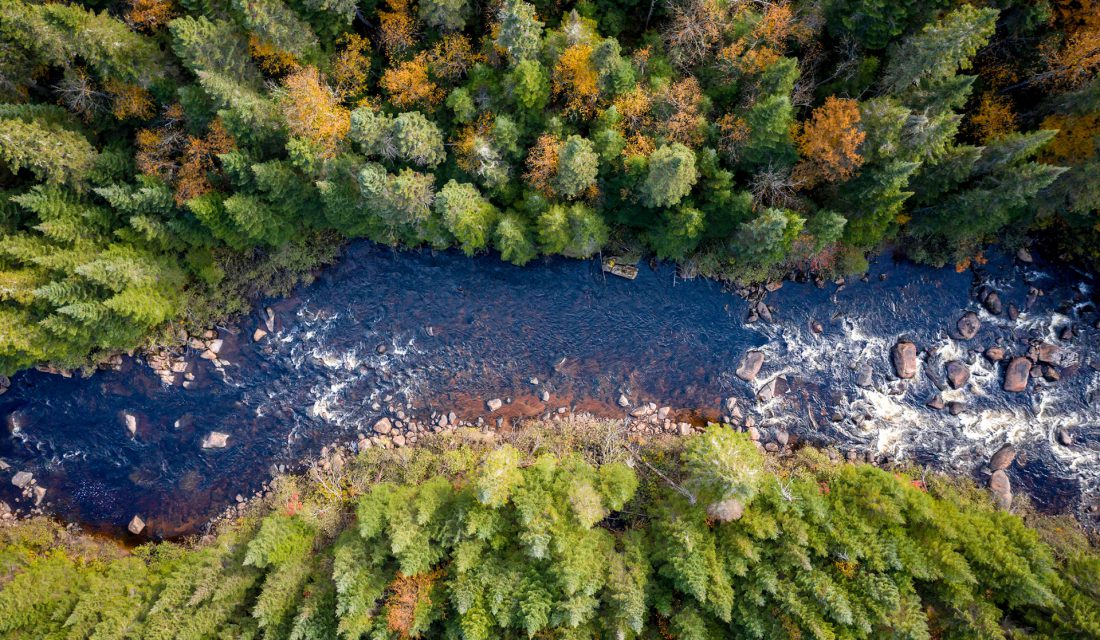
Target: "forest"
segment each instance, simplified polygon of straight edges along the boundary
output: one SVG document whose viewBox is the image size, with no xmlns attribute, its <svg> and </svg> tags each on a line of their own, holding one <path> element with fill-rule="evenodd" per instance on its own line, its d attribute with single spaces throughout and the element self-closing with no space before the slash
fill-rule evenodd
<svg viewBox="0 0 1100 640">
<path fill-rule="evenodd" d="M 311 477 L 285 477 L 247 514 L 196 543 L 147 543 L 131 551 L 40 518 L 0 529 L 0 633 L 9 638 L 189 639 L 219 638 L 370 639 L 449 638 L 472 640 L 523 638 L 715 639 L 840 638 L 953 639 L 1100 638 L 1100 557 L 1071 520 L 1001 511 L 968 481 L 835 461 L 812 447 L 785 459 L 762 455 L 747 435 L 720 425 L 687 439 L 637 446 L 617 435 L 613 423 L 572 428 L 542 424 L 510 434 L 511 443 L 487 442 L 483 434 L 437 436 L 417 448 L 367 450 L 355 459 L 314 466 Z"/>
<path fill-rule="evenodd" d="M 490 251 L 520 266 L 540 256 L 646 255 L 679 262 L 688 273 L 755 282 L 795 271 L 842 275 L 863 271 L 868 253 L 892 246 L 914 260 L 965 269 L 992 243 L 1011 248 L 1036 242 L 1050 255 L 1096 266 L 1100 244 L 1100 79 L 1100 5 L 1094 0 L 580 0 L 574 3 L 511 0 L 98 0 L 79 3 L 0 0 L 0 375 L 45 362 L 74 367 L 99 354 L 131 349 L 170 327 L 197 326 L 241 312 L 258 296 L 285 292 L 302 276 L 335 258 L 344 239 L 363 238 L 402 247 L 458 248 L 471 255 Z"/>
</svg>

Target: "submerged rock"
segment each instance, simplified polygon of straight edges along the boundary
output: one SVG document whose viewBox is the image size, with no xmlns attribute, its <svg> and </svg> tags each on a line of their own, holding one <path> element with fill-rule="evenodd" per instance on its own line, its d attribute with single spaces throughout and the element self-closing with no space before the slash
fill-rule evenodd
<svg viewBox="0 0 1100 640">
<path fill-rule="evenodd" d="M 747 382 L 751 382 L 755 380 L 764 362 L 765 358 L 764 353 L 760 351 L 748 351 L 743 357 L 735 373 L 741 379 Z"/>
<path fill-rule="evenodd" d="M 265 329 L 261 328 L 257 328 L 253 334 L 253 342 L 259 342 L 268 335 L 268 333 Z"/>
<path fill-rule="evenodd" d="M 983 354 L 986 359 L 992 363 L 1000 362 L 1005 356 L 1005 351 L 1002 347 L 996 346 L 990 346 Z"/>
<path fill-rule="evenodd" d="M 967 312 L 957 321 L 957 329 L 962 339 L 966 340 L 970 340 L 977 334 L 981 327 L 981 322 L 978 315 L 973 312 Z"/>
<path fill-rule="evenodd" d="M 906 341 L 900 341 L 894 347 L 892 353 L 892 362 L 896 373 L 899 378 L 906 379 L 912 378 L 916 375 L 917 369 L 917 349 L 914 343 Z"/>
<path fill-rule="evenodd" d="M 869 363 L 865 363 L 860 366 L 858 370 L 855 384 L 862 388 L 868 388 L 872 387 L 873 381 L 873 369 Z"/>
<path fill-rule="evenodd" d="M 204 437 L 201 445 L 203 449 L 220 448 L 225 448 L 228 443 L 229 434 L 214 431 L 209 433 Z"/>
<path fill-rule="evenodd" d="M 1012 359 L 1006 368 L 1003 388 L 1006 392 L 1017 393 L 1025 391 L 1027 387 L 1031 369 L 1031 361 L 1025 357 L 1017 357 Z"/>
<path fill-rule="evenodd" d="M 122 417 L 125 427 L 132 437 L 136 436 L 137 428 L 138 425 L 136 417 L 132 413 L 124 412 Z"/>
<path fill-rule="evenodd" d="M 996 315 L 1000 315 L 1003 310 L 1002 302 L 999 296 L 996 292 L 990 292 L 983 302 L 983 305 L 989 313 Z"/>
</svg>

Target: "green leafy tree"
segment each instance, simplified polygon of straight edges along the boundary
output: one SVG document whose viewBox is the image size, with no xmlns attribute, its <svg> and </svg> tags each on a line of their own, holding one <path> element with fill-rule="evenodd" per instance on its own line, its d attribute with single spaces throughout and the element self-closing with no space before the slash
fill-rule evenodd
<svg viewBox="0 0 1100 640">
<path fill-rule="evenodd" d="M 560 146 L 556 173 L 553 180 L 554 190 L 560 195 L 568 199 L 572 199 L 582 196 L 595 185 L 599 167 L 599 158 L 591 141 L 580 136 L 570 135 Z"/>
<path fill-rule="evenodd" d="M 644 204 L 651 207 L 666 207 L 676 205 L 690 193 L 698 178 L 695 162 L 695 154 L 688 148 L 679 142 L 662 146 L 649 157 L 648 171 L 642 190 Z"/>
<path fill-rule="evenodd" d="M 475 186 L 467 183 L 459 183 L 451 179 L 438 193 L 435 200 L 434 207 L 446 227 L 456 238 L 467 255 L 472 255 L 488 246 L 499 214 L 495 207 L 479 193 Z"/>
</svg>

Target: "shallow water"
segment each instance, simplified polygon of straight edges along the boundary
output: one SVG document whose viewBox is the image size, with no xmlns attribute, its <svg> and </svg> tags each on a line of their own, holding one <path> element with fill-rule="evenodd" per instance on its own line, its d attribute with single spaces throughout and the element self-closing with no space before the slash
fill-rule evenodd
<svg viewBox="0 0 1100 640">
<path fill-rule="evenodd" d="M 26 509 L 9 482 L 12 472 L 29 469 L 46 489 L 49 511 L 95 528 L 119 532 L 134 514 L 142 514 L 154 536 L 190 533 L 240 494 L 248 495 L 270 477 L 272 465 L 293 463 L 335 441 L 352 441 L 384 414 L 371 406 L 392 404 L 425 419 L 432 410 L 454 411 L 464 419 L 485 415 L 484 399 L 509 396 L 508 415 L 537 415 L 566 406 L 618 417 L 625 414 L 614 404 L 620 393 L 715 419 L 726 396 L 738 396 L 766 431 L 782 428 L 805 440 L 920 462 L 982 479 L 982 464 L 1006 441 L 1025 454 L 1010 471 L 1015 486 L 1028 491 L 1042 508 L 1087 510 L 1100 492 L 1100 355 L 1095 279 L 1063 268 L 1020 265 L 1001 257 L 982 268 L 981 279 L 1023 310 L 1030 282 L 1046 292 L 1014 322 L 984 312 L 973 296 L 976 275 L 879 259 L 872 264 L 870 281 L 820 287 L 789 282 L 767 297 L 775 322 L 745 324 L 748 303 L 708 280 L 679 280 L 672 266 L 645 267 L 634 282 L 603 275 L 595 263 L 552 259 L 517 268 L 490 257 L 469 259 L 457 253 L 399 252 L 365 243 L 351 246 L 341 263 L 289 298 L 274 303 L 277 331 L 256 345 L 250 340 L 263 312 L 241 321 L 239 337 L 227 334 L 222 356 L 233 363 L 221 373 L 189 351 L 195 387 L 165 386 L 144 362 L 127 358 L 122 370 L 73 380 L 29 370 L 15 377 L 11 391 L 0 398 L 0 415 L 9 427 L 0 439 L 0 458 L 13 467 L 0 473 L 0 498 Z M 1070 350 L 1077 363 L 1056 384 L 1033 380 L 1025 395 L 1001 392 L 1001 369 L 979 356 L 987 346 L 1001 342 L 1010 354 L 1022 353 L 1038 338 Z M 973 363 L 967 388 L 944 393 L 946 400 L 965 400 L 968 410 L 958 417 L 924 407 L 947 360 L 957 358 Z M 900 336 L 931 352 L 916 379 L 898 390 L 888 352 Z M 767 358 L 756 384 L 743 383 L 733 373 L 742 354 L 751 347 L 764 350 Z M 956 320 L 966 308 L 981 312 L 983 330 L 968 343 L 952 339 Z M 786 375 L 792 391 L 765 404 L 755 403 L 755 390 L 777 375 Z M 200 440 L 212 429 L 231 434 L 228 449 L 203 451 Z M 867 361 L 874 368 L 874 389 L 857 388 L 853 367 Z M 1070 323 L 1082 333 L 1064 344 L 1057 336 Z M 135 438 L 125 428 L 123 411 L 139 418 Z M 1075 443 L 1060 445 L 1057 430 L 1070 429 Z M 822 335 L 809 330 L 813 319 L 824 324 Z M 544 389 L 552 394 L 547 405 L 538 399 Z"/>
</svg>

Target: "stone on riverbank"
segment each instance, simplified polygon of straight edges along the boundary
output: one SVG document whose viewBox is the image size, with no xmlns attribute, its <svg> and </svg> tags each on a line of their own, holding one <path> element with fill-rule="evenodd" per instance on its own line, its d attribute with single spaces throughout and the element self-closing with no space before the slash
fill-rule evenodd
<svg viewBox="0 0 1100 640">
<path fill-rule="evenodd" d="M 998 507 L 1004 510 L 1009 510 L 1012 502 L 1012 496 L 1011 483 L 1007 473 L 1003 470 L 997 470 L 992 475 L 989 486 L 994 498 L 994 501 Z"/>
<path fill-rule="evenodd" d="M 20 471 L 13 475 L 11 482 L 14 486 L 20 489 L 24 489 L 32 483 L 34 479 L 32 473 L 25 471 Z"/>
<path fill-rule="evenodd" d="M 268 335 L 268 333 L 265 329 L 261 328 L 257 328 L 253 334 L 253 342 L 259 342 Z"/>
<path fill-rule="evenodd" d="M 932 409 L 937 410 L 942 410 L 945 406 L 945 402 L 941 394 L 936 393 L 930 400 L 926 402 L 926 406 Z"/>
<path fill-rule="evenodd" d="M 393 430 L 393 425 L 391 420 L 387 417 L 381 417 L 373 426 L 373 430 L 377 433 L 384 435 L 390 434 Z"/>
<path fill-rule="evenodd" d="M 966 340 L 970 340 L 977 334 L 981 327 L 981 322 L 978 315 L 973 312 L 967 312 L 957 321 L 957 329 L 962 339 Z"/>
<path fill-rule="evenodd" d="M 952 388 L 958 389 L 964 386 L 970 378 L 970 370 L 966 365 L 958 361 L 951 361 L 946 364 L 946 372 L 948 381 Z"/>
<path fill-rule="evenodd" d="M 207 434 L 203 439 L 201 445 L 203 449 L 219 448 L 225 448 L 228 443 L 229 434 L 214 431 Z"/>
<path fill-rule="evenodd" d="M 906 379 L 910 379 L 915 376 L 918 368 L 917 361 L 917 349 L 914 343 L 906 341 L 900 341 L 894 347 L 892 353 L 892 362 L 896 373 L 899 378 Z"/>
<path fill-rule="evenodd" d="M 1031 369 L 1031 361 L 1025 357 L 1015 357 L 1010 362 L 1006 368 L 1003 388 L 1006 392 L 1017 393 L 1025 391 L 1027 387 Z"/>
<path fill-rule="evenodd" d="M 757 376 L 764 362 L 765 358 L 763 351 L 748 351 L 743 357 L 735 372 L 738 377 L 747 382 L 752 382 Z"/>
<path fill-rule="evenodd" d="M 129 523 L 127 527 L 130 532 L 135 535 L 141 534 L 146 525 L 142 518 L 136 515 L 134 515 Z"/>
<path fill-rule="evenodd" d="M 490 412 L 494 412 L 500 409 L 503 405 L 503 401 L 498 398 L 487 400 L 486 405 Z"/>
<path fill-rule="evenodd" d="M 995 471 L 1007 469 L 1012 463 L 1016 456 L 1016 451 L 1012 444 L 1005 444 L 992 455 L 989 464 L 990 468 Z"/>
</svg>

